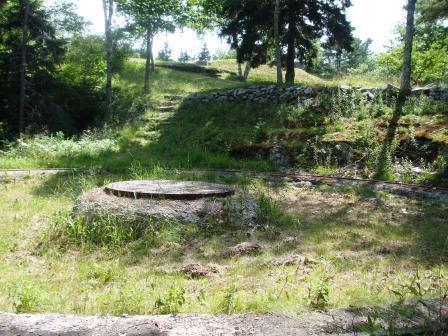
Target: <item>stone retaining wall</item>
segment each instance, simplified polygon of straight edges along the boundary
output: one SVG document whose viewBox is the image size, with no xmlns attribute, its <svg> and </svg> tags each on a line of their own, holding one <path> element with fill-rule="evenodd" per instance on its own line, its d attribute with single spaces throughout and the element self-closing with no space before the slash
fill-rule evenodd
<svg viewBox="0 0 448 336">
<path fill-rule="evenodd" d="M 396 96 L 399 89 L 389 84 L 386 88 L 365 88 L 344 86 L 332 88 L 316 88 L 299 86 L 289 87 L 280 87 L 273 85 L 255 85 L 247 88 L 240 88 L 207 93 L 200 93 L 192 94 L 184 99 L 188 101 L 199 102 L 230 101 L 246 101 L 258 103 L 270 103 L 277 104 L 281 103 L 294 104 L 299 101 L 314 97 L 321 94 L 354 93 L 359 92 L 368 99 L 373 99 L 379 95 L 386 97 Z M 413 88 L 412 95 L 417 96 L 422 95 L 430 97 L 437 101 L 448 102 L 448 88 L 436 87 L 425 87 L 421 88 Z"/>
</svg>

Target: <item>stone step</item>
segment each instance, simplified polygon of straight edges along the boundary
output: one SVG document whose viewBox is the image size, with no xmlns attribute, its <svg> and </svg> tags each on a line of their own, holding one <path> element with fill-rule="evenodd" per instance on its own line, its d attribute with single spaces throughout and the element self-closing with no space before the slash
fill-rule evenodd
<svg viewBox="0 0 448 336">
<path fill-rule="evenodd" d="M 162 121 L 162 122 L 150 124 L 146 125 L 144 129 L 147 131 L 155 131 L 161 128 L 166 126 L 173 125 L 173 122 L 169 121 Z"/>
<path fill-rule="evenodd" d="M 165 99 L 172 102 L 175 101 L 180 101 L 184 99 L 184 96 L 180 95 L 167 95 L 163 97 L 165 98 Z"/>
<path fill-rule="evenodd" d="M 167 106 L 159 106 L 158 109 L 160 112 L 171 112 L 173 111 L 178 107 L 174 105 L 169 105 Z"/>
<path fill-rule="evenodd" d="M 173 118 L 174 116 L 174 115 L 170 113 L 171 114 L 166 113 L 166 114 L 155 116 L 153 116 L 143 117 L 142 120 L 147 123 L 156 123 L 168 120 Z"/>
<path fill-rule="evenodd" d="M 147 130 L 140 130 L 135 133 L 135 137 L 138 138 L 147 140 L 149 137 L 150 139 L 159 137 L 159 132 L 157 131 L 151 130 L 153 131 Z"/>
</svg>

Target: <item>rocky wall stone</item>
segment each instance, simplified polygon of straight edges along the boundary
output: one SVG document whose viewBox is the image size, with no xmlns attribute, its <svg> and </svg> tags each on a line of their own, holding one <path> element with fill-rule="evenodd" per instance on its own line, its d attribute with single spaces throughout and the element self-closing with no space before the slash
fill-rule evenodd
<svg viewBox="0 0 448 336">
<path fill-rule="evenodd" d="M 358 92 L 370 100 L 380 95 L 383 97 L 389 98 L 398 95 L 399 88 L 389 85 L 385 88 L 367 88 L 346 86 L 327 88 L 316 88 L 300 86 L 288 87 L 281 87 L 274 85 L 255 85 L 245 88 L 232 89 L 208 93 L 198 93 L 185 97 L 185 101 L 202 102 L 206 103 L 214 101 L 226 102 L 237 101 L 244 101 L 263 104 L 269 103 L 274 104 L 294 104 L 307 99 L 315 97 L 321 94 L 354 93 Z M 427 87 L 417 87 L 412 90 L 412 96 L 418 96 L 423 95 L 440 102 L 448 102 L 448 88 L 436 87 L 429 86 Z"/>
</svg>

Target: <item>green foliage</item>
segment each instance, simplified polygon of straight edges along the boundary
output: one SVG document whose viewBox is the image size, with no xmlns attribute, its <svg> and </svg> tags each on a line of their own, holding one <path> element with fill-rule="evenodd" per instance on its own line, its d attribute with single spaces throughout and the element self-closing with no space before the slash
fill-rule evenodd
<svg viewBox="0 0 448 336">
<path fill-rule="evenodd" d="M 286 1 L 280 1 L 279 29 L 282 48 L 289 49 L 285 62 L 288 69 L 294 71 L 294 60 L 299 59 L 303 64 L 311 65 L 316 55 L 317 50 L 315 40 L 325 36 L 329 45 L 336 46 L 342 49 L 350 49 L 351 39 L 350 25 L 345 16 L 345 10 L 350 4 L 349 2 L 329 1 Z M 274 36 L 273 35 L 272 22 L 274 15 L 274 5 L 272 1 L 223 1 L 219 4 L 212 0 L 204 0 L 206 8 L 215 13 L 218 18 L 218 23 L 221 28 L 221 34 L 228 37 L 229 44 L 237 53 L 237 59 L 239 63 L 249 62 L 253 68 L 267 63 L 273 59 Z"/>
<path fill-rule="evenodd" d="M 448 18 L 448 1 L 444 0 L 427 0 L 423 1 L 417 2 L 417 10 L 421 15 L 420 20 L 424 22 L 433 22 L 437 20 L 442 20 Z"/>
<path fill-rule="evenodd" d="M 308 293 L 307 302 L 310 306 L 316 309 L 321 309 L 326 308 L 329 302 L 330 286 L 330 278 L 326 277 L 322 277 L 316 280 L 308 279 L 308 285 L 307 289 Z"/>
<path fill-rule="evenodd" d="M 199 54 L 197 58 L 199 62 L 206 63 L 208 63 L 211 59 L 210 53 L 206 43 L 204 42 L 202 46 L 201 52 Z"/>
<path fill-rule="evenodd" d="M 105 212 L 102 216 L 98 216 L 90 220 L 79 217 L 75 218 L 62 214 L 56 215 L 49 237 L 58 237 L 62 242 L 65 238 L 69 242 L 81 245 L 116 246 L 120 246 L 126 243 L 132 242 L 141 238 L 145 235 L 150 236 L 155 234 L 155 228 L 151 222 L 140 221 L 137 225 L 135 220 L 131 222 L 127 222 Z"/>
<path fill-rule="evenodd" d="M 118 10 L 129 16 L 133 22 L 129 28 L 136 31 L 138 33 L 145 33 L 149 28 L 153 35 L 163 31 L 174 31 L 176 23 L 180 23 L 181 15 L 184 9 L 181 2 L 173 0 L 166 0 L 149 3 L 144 0 L 118 0 L 117 3 Z"/>
<path fill-rule="evenodd" d="M 222 298 L 218 305 L 218 311 L 227 314 L 231 314 L 236 312 L 237 308 L 238 308 L 239 302 L 236 296 L 237 292 L 237 289 L 235 285 L 230 285 L 224 289 Z"/>
<path fill-rule="evenodd" d="M 286 212 L 273 200 L 266 195 L 260 194 L 257 198 L 258 209 L 257 212 L 257 224 L 261 227 L 266 229 L 271 228 L 282 228 L 291 227 L 297 223 L 297 220 Z"/>
<path fill-rule="evenodd" d="M 35 286 L 29 281 L 18 280 L 14 285 L 9 288 L 9 298 L 14 308 L 16 313 L 29 313 L 36 312 L 38 309 L 40 300 L 40 296 Z"/>
<path fill-rule="evenodd" d="M 105 298 L 100 298 L 106 302 L 111 308 L 110 312 L 116 316 L 120 316 L 124 314 L 132 314 L 134 315 L 142 312 L 144 304 L 147 299 L 147 294 L 138 288 L 133 287 L 128 285 L 124 282 L 119 284 L 117 288 L 113 288 L 109 291 L 106 292 Z"/>
<path fill-rule="evenodd" d="M 64 2 L 48 7 L 43 7 L 42 2 L 31 0 L 30 5 L 30 19 L 28 25 L 29 33 L 26 37 L 27 55 L 27 79 L 25 119 L 28 133 L 52 132 L 61 131 L 67 134 L 74 134 L 95 125 L 101 125 L 105 118 L 102 102 L 104 97 L 103 90 L 105 79 L 105 59 L 106 51 L 104 39 L 99 36 L 82 36 L 85 23 L 75 12 L 75 7 L 72 3 Z M 18 124 L 17 114 L 19 103 L 19 72 L 22 49 L 20 44 L 23 15 L 22 2 L 16 0 L 5 3 L 0 18 L 0 74 L 2 78 L 0 89 L 0 98 L 3 103 L 0 109 L 0 122 L 6 125 L 8 135 L 17 130 Z M 117 31 L 115 37 L 113 66 L 117 72 L 123 69 L 125 59 L 129 56 L 130 48 Z"/>
<path fill-rule="evenodd" d="M 446 297 L 448 288 L 444 284 L 445 275 L 439 270 L 437 273 L 428 272 L 422 276 L 417 270 L 414 277 L 409 283 L 401 284 L 397 288 L 389 290 L 396 296 L 396 302 L 386 309 L 375 309 L 374 312 L 369 314 L 367 324 L 360 327 L 359 331 L 367 333 L 371 336 L 376 336 L 385 335 L 389 336 L 409 334 L 411 335 L 424 334 L 443 334 L 443 326 L 446 322 L 446 317 L 441 307 L 431 307 L 432 303 L 423 299 L 430 293 L 440 301 L 440 305 Z M 431 311 L 433 308 L 437 315 L 420 316 L 422 311 Z M 419 323 L 415 323 L 417 315 Z"/>
<path fill-rule="evenodd" d="M 158 60 L 163 61 L 171 61 L 171 54 L 172 52 L 167 42 L 165 42 L 163 49 L 159 51 L 158 56 Z"/>
<path fill-rule="evenodd" d="M 416 25 L 412 61 L 412 80 L 416 83 L 446 83 L 446 78 L 448 78 L 447 66 L 448 62 L 448 29 L 443 24 L 436 22 L 431 23 L 420 23 Z M 403 57 L 403 43 L 400 42 L 404 33 L 403 29 L 399 28 L 397 42 L 387 53 L 381 54 L 378 58 L 379 71 L 384 75 L 399 74 L 401 70 Z"/>
<path fill-rule="evenodd" d="M 166 293 L 156 299 L 154 306 L 154 310 L 158 313 L 163 314 L 174 314 L 179 312 L 186 302 L 186 290 L 182 287 L 180 288 L 173 285 L 166 292 Z"/>
<path fill-rule="evenodd" d="M 232 50 L 217 50 L 213 56 L 213 60 L 235 60 L 237 56 L 235 50 L 231 49 Z"/>
<path fill-rule="evenodd" d="M 186 63 L 191 60 L 191 58 L 187 51 L 182 51 L 180 54 L 179 59 L 178 57 L 178 62 L 182 63 Z"/>
<path fill-rule="evenodd" d="M 9 157 L 26 157 L 40 159 L 48 162 L 62 156 L 83 157 L 95 157 L 105 153 L 111 154 L 118 151 L 118 141 L 106 133 L 99 131 L 85 131 L 79 136 L 67 139 L 61 131 L 51 136 L 41 135 L 28 138 L 23 138 L 7 145 L 8 151 L 6 155 Z"/>
<path fill-rule="evenodd" d="M 86 28 L 90 24 L 83 17 L 78 15 L 76 12 L 78 8 L 73 2 L 63 0 L 46 7 L 50 16 L 52 24 L 55 26 L 56 34 L 64 38 L 69 39 L 75 36 L 79 36 L 83 34 Z"/>
<path fill-rule="evenodd" d="M 27 106 L 33 106 L 33 114 L 27 107 L 26 120 L 28 125 L 35 123 L 46 124 L 49 119 L 46 114 L 51 100 L 51 91 L 57 66 L 61 61 L 64 51 L 65 41 L 56 37 L 55 29 L 50 21 L 49 13 L 44 9 L 41 2 L 36 0 L 29 0 L 29 14 L 27 34 L 24 39 L 28 61 L 26 65 L 27 89 Z M 20 74 L 22 55 L 22 31 L 25 9 L 21 1 L 15 0 L 2 3 L 0 19 L 0 79 L 0 99 L 2 103 L 0 107 L 0 119 L 8 128 L 7 133 L 17 131 L 18 125 Z"/>
<path fill-rule="evenodd" d="M 355 37 L 351 45 L 351 50 L 345 50 L 338 47 L 324 44 L 321 46 L 321 50 L 315 65 L 313 67 L 314 71 L 325 76 L 329 76 L 340 75 L 346 73 L 369 73 L 373 71 L 375 67 L 374 58 L 369 48 L 373 40 L 369 39 L 363 41 Z"/>
<path fill-rule="evenodd" d="M 72 82 L 81 84 L 91 88 L 103 85 L 105 81 L 105 74 L 106 62 L 105 57 L 106 53 L 105 48 L 105 42 L 103 37 L 98 35 L 93 35 L 89 36 L 81 36 L 73 38 L 69 44 L 66 56 L 66 62 L 62 66 L 61 71 L 62 69 L 61 77 L 71 81 Z"/>
</svg>

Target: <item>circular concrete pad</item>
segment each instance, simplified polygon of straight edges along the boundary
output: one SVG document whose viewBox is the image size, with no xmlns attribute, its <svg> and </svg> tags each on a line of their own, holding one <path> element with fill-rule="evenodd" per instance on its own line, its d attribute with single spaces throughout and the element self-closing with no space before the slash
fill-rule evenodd
<svg viewBox="0 0 448 336">
<path fill-rule="evenodd" d="M 137 199 L 144 198 L 172 199 L 175 200 L 192 200 L 211 197 L 226 197 L 234 194 L 235 190 L 225 185 L 202 182 L 188 181 L 162 180 L 135 180 L 133 181 L 128 181 L 112 183 L 105 187 L 105 191 L 110 194 L 121 197 L 125 197 Z"/>
</svg>

